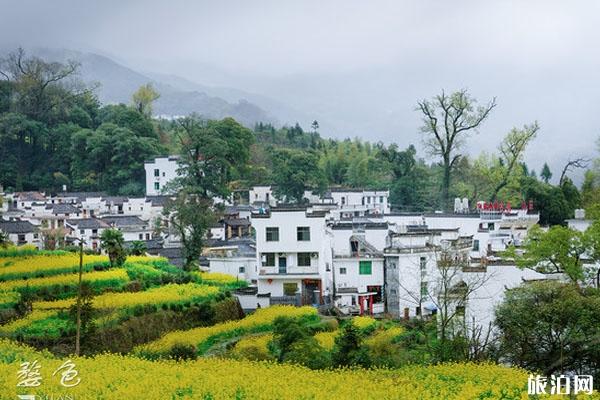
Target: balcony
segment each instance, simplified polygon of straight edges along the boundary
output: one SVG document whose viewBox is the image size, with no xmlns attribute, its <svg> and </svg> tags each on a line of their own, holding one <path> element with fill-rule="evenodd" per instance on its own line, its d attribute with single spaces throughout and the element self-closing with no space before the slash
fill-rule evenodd
<svg viewBox="0 0 600 400">
<path fill-rule="evenodd" d="M 293 266 L 289 265 L 285 267 L 269 266 L 264 266 L 260 268 L 259 272 L 259 276 L 274 279 L 291 278 L 306 279 L 318 277 L 319 275 L 318 267 L 316 266 L 305 267 Z"/>
</svg>

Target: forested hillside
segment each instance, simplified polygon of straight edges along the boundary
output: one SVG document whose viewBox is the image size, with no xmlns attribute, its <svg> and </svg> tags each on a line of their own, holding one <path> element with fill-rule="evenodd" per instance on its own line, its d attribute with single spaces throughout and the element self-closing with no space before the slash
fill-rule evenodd
<svg viewBox="0 0 600 400">
<path fill-rule="evenodd" d="M 523 153 L 533 136 L 543 135 L 543 128 L 535 123 L 511 130 L 498 144 L 498 151 L 493 154 L 481 154 L 475 158 L 464 155 L 464 149 L 468 147 L 469 126 L 449 126 L 448 137 L 456 136 L 453 142 L 435 140 L 444 127 L 432 124 L 431 115 L 438 115 L 436 120 L 443 121 L 445 110 L 463 110 L 454 115 L 458 125 L 466 115 L 465 123 L 476 121 L 484 125 L 488 113 L 493 112 L 494 103 L 482 106 L 465 91 L 447 95 L 443 94 L 418 103 L 424 118 L 422 133 L 427 152 L 418 153 L 415 145 L 373 143 L 359 139 L 334 140 L 326 138 L 327 132 L 320 132 L 317 120 L 310 127 L 292 126 L 276 127 L 268 123 L 259 123 L 251 130 L 230 119 L 208 122 L 210 128 L 225 136 L 240 129 L 252 137 L 248 165 L 239 171 L 230 189 L 248 187 L 254 184 L 275 184 L 278 191 L 291 200 L 301 201 L 301 194 L 306 188 L 321 192 L 330 186 L 390 189 L 392 205 L 396 210 L 409 211 L 448 209 L 454 197 L 467 197 L 471 203 L 478 200 L 510 202 L 516 206 L 531 199 L 541 212 L 541 223 L 559 223 L 572 216 L 574 208 L 594 204 L 598 190 L 597 173 L 593 168 L 587 173 L 581 194 L 568 177 L 570 170 L 553 172 L 561 177 L 558 185 L 550 185 L 552 173 L 545 165 L 539 176 L 523 162 Z M 77 63 L 47 62 L 18 50 L 0 61 L 0 183 L 6 191 L 35 190 L 58 191 L 64 184 L 71 190 L 91 191 L 100 190 L 123 195 L 141 195 L 144 190 L 144 161 L 157 155 L 179 153 L 181 122 L 152 119 L 152 106 L 161 93 L 147 84 L 134 93 L 129 104 L 101 105 L 93 87 L 88 87 L 76 79 Z"/>
</svg>

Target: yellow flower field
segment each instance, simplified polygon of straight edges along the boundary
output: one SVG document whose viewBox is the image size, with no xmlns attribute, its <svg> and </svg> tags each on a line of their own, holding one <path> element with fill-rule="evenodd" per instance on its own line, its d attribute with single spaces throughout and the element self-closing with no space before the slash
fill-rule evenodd
<svg viewBox="0 0 600 400">
<path fill-rule="evenodd" d="M 164 262 L 168 262 L 168 259 L 164 257 L 156 256 L 128 256 L 126 260 L 126 262 L 137 263 L 141 263 Z"/>
<path fill-rule="evenodd" d="M 40 278 L 33 278 L 25 280 L 21 279 L 4 282 L 0 285 L 0 290 L 8 291 L 26 287 L 28 286 L 33 288 L 56 285 L 72 285 L 78 283 L 78 273 L 68 273 L 70 274 L 57 275 Z M 121 269 L 112 269 L 114 270 L 101 271 L 87 272 L 82 275 L 82 280 L 87 282 L 106 281 L 113 281 L 116 283 L 123 283 L 129 280 L 128 276 L 125 270 Z"/>
<path fill-rule="evenodd" d="M 0 258 L 0 265 L 4 265 L 0 270 L 0 280 L 20 279 L 28 277 L 34 277 L 43 275 L 47 276 L 71 272 L 78 270 L 79 264 L 79 255 L 75 253 L 60 255 L 39 255 L 26 257 Z M 84 255 L 83 262 L 85 264 L 108 262 L 108 257 L 99 255 Z"/>
<path fill-rule="evenodd" d="M 211 282 L 223 284 L 233 283 L 239 280 L 234 276 L 227 274 L 215 272 L 196 272 L 196 271 L 191 274 L 198 277 L 203 281 L 207 282 Z"/>
<path fill-rule="evenodd" d="M 360 329 L 364 329 L 372 326 L 373 325 L 377 324 L 377 320 L 371 317 L 363 316 L 357 316 L 352 319 L 352 323 L 357 327 Z"/>
<path fill-rule="evenodd" d="M 40 321 L 45 319 L 56 315 L 58 311 L 48 310 L 34 310 L 28 314 L 24 317 L 13 321 L 7 324 L 0 326 L 0 334 L 9 335 L 13 333 L 19 329 L 26 327 L 37 321 Z"/>
<path fill-rule="evenodd" d="M 317 341 L 324 349 L 328 350 L 332 350 L 333 348 L 335 343 L 335 339 L 339 333 L 338 329 L 337 331 L 325 332 L 319 332 L 314 335 L 314 337 Z"/>
<path fill-rule="evenodd" d="M 151 361 L 125 356 L 105 354 L 89 358 L 72 358 L 81 382 L 73 387 L 60 386 L 60 377 L 51 375 L 65 360 L 57 359 L 24 346 L 18 346 L 7 341 L 0 341 L 0 378 L 1 398 L 13 399 L 18 394 L 44 394 L 56 398 L 67 395 L 77 399 L 173 399 L 178 398 L 227 400 L 236 398 L 251 399 L 454 399 L 527 399 L 527 372 L 516 368 L 508 368 L 491 364 L 449 364 L 425 367 L 413 366 L 395 370 L 328 370 L 316 371 L 294 365 L 206 358 L 195 361 L 178 362 L 171 360 Z M 41 366 L 42 382 L 38 388 L 17 388 L 17 374 L 21 362 L 37 359 Z M 584 399 L 599 399 L 597 394 Z"/>
<path fill-rule="evenodd" d="M 164 286 L 153 288 L 143 292 L 107 293 L 94 297 L 93 302 L 93 306 L 100 309 L 115 308 L 127 308 L 134 307 L 138 305 L 153 304 L 158 305 L 162 304 L 196 300 L 217 294 L 220 290 L 216 287 L 192 283 L 179 285 L 175 284 L 169 284 Z M 41 310 L 64 309 L 68 308 L 75 302 L 75 298 L 55 301 L 44 301 L 32 303 L 34 310 Z"/>
<path fill-rule="evenodd" d="M 184 331 L 175 331 L 171 332 L 157 340 L 136 348 L 134 352 L 143 356 L 157 356 L 165 354 L 175 345 L 186 345 L 197 346 L 212 336 L 225 333 L 231 331 L 238 331 L 241 333 L 248 330 L 262 326 L 268 327 L 272 323 L 274 319 L 280 316 L 296 317 L 317 315 L 317 311 L 313 307 L 307 306 L 303 307 L 283 306 L 273 306 L 267 308 L 259 309 L 254 313 L 240 320 L 227 322 L 208 327 L 202 327 Z"/>
<path fill-rule="evenodd" d="M 273 339 L 273 334 L 271 333 L 247 336 L 238 341 L 233 348 L 232 354 L 235 358 L 240 359 L 263 360 L 273 359 L 275 358 L 269 354 L 268 345 Z"/>
</svg>

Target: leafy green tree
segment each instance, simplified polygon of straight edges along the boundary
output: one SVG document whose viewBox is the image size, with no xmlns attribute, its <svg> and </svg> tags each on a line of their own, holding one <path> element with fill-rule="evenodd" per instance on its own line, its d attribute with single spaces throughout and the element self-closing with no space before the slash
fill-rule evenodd
<svg viewBox="0 0 600 400">
<path fill-rule="evenodd" d="M 501 168 L 499 176 L 500 179 L 496 183 L 491 195 L 490 201 L 495 201 L 500 191 L 509 184 L 511 178 L 516 171 L 520 177 L 522 171 L 519 167 L 519 163 L 522 161 L 523 155 L 527 146 L 535 137 L 539 129 L 537 122 L 535 122 L 531 125 L 526 125 L 521 129 L 513 128 L 503 140 L 499 147 L 500 155 L 500 163 Z"/>
<path fill-rule="evenodd" d="M 129 253 L 132 255 L 137 256 L 141 256 L 145 254 L 147 250 L 147 246 L 146 245 L 143 241 L 138 240 L 131 242 L 131 246 L 129 249 Z"/>
<path fill-rule="evenodd" d="M 359 329 L 352 323 L 350 322 L 345 324 L 340 333 L 335 339 L 334 347 L 332 353 L 332 364 L 337 367 L 350 366 L 356 366 L 369 367 L 371 363 L 367 347 L 363 346 L 363 336 Z"/>
<path fill-rule="evenodd" d="M 546 375 L 576 371 L 583 371 L 587 374 L 592 374 L 599 378 L 600 343 L 598 339 L 600 335 L 600 297 L 595 289 L 583 292 L 576 286 L 555 281 L 529 282 L 508 291 L 502 304 L 497 308 L 495 324 L 498 328 L 501 345 L 501 353 L 506 361 L 531 371 L 539 371 Z"/>
<path fill-rule="evenodd" d="M 0 232 L 0 247 L 1 249 L 6 248 L 10 245 L 13 243 L 9 240 L 9 238 L 8 234 L 1 231 Z"/>
<path fill-rule="evenodd" d="M 182 242 L 186 266 L 189 270 L 197 262 L 209 227 L 216 219 L 214 198 L 226 199 L 230 193 L 230 183 L 242 176 L 249 158 L 249 148 L 254 139 L 252 132 L 231 118 L 226 118 L 220 121 L 204 121 L 194 116 L 178 121 L 179 126 L 176 132 L 181 148 L 178 171 L 180 176 L 174 180 L 167 189 L 177 193 L 175 201 L 169 203 L 164 211 Z"/>
<path fill-rule="evenodd" d="M 441 186 L 441 194 L 440 205 L 442 209 L 447 210 L 449 206 L 449 194 L 451 178 L 451 174 L 461 156 L 459 150 L 470 133 L 477 130 L 481 124 L 485 121 L 496 104 L 494 98 L 486 106 L 477 106 L 476 100 L 471 97 L 466 90 L 461 90 L 448 95 L 443 92 L 430 100 L 423 100 L 419 102 L 417 108 L 423 115 L 421 131 L 424 138 L 424 143 L 431 155 L 440 157 L 443 170 Z"/>
<path fill-rule="evenodd" d="M 569 204 L 563 191 L 563 187 L 557 187 L 539 181 L 532 177 L 522 177 L 520 183 L 523 201 L 532 200 L 535 208 L 540 212 L 540 224 L 549 225 L 563 224 L 565 220 L 572 217 L 575 204 Z M 565 188 L 571 192 L 573 187 L 569 186 Z M 572 192 L 569 196 L 573 199 Z"/>
<path fill-rule="evenodd" d="M 549 182 L 553 175 L 547 163 L 544 163 L 544 164 L 540 173 L 540 176 L 545 183 L 549 183 Z"/>
<path fill-rule="evenodd" d="M 520 255 L 513 252 L 512 255 L 515 259 L 518 266 L 532 268 L 544 272 L 565 273 L 573 283 L 580 283 L 585 277 L 583 258 L 588 249 L 589 244 L 584 233 L 559 225 L 552 226 L 546 231 L 535 225 L 529 231 L 526 239 L 522 247 L 523 251 Z"/>
<path fill-rule="evenodd" d="M 298 321 L 297 319 L 288 317 L 277 317 L 273 322 L 273 340 L 271 343 L 271 348 L 278 361 L 281 362 L 285 361 L 286 356 L 291 350 L 294 343 L 307 338 L 310 334 L 307 328 Z"/>
<path fill-rule="evenodd" d="M 327 353 L 319 344 L 308 327 L 300 320 L 296 318 L 282 317 L 277 317 L 273 324 L 273 331 L 274 339 L 269 345 L 271 352 L 279 362 L 286 362 L 304 365 L 312 369 L 322 369 L 330 366 L 330 361 Z"/>
<path fill-rule="evenodd" d="M 101 243 L 101 248 L 108 253 L 109 258 L 111 267 L 120 266 L 125 262 L 126 257 L 126 253 L 124 249 L 124 240 L 122 232 L 117 229 L 110 228 L 103 231 L 100 237 Z"/>
<path fill-rule="evenodd" d="M 149 117 L 153 116 L 152 115 L 152 110 L 153 102 L 157 100 L 161 96 L 154 88 L 150 82 L 146 84 L 141 86 L 137 91 L 133 93 L 132 98 L 132 103 L 134 107 L 139 113 Z"/>
<path fill-rule="evenodd" d="M 196 193 L 190 193 L 185 189 L 181 189 L 174 200 L 168 203 L 164 209 L 164 214 L 169 220 L 171 228 L 178 236 L 183 246 L 183 253 L 185 261 L 184 269 L 191 270 L 197 269 L 199 259 L 205 242 L 206 234 L 211 226 L 217 221 L 217 215 L 213 209 L 214 205 L 212 199 L 203 197 Z"/>
<path fill-rule="evenodd" d="M 314 153 L 300 150 L 284 149 L 278 149 L 273 151 L 273 182 L 275 185 L 274 195 L 278 197 L 292 202 L 301 203 L 304 201 L 304 194 L 305 190 L 310 189 L 319 193 L 324 191 L 326 183 L 322 170 L 318 167 L 318 158 Z"/>
</svg>

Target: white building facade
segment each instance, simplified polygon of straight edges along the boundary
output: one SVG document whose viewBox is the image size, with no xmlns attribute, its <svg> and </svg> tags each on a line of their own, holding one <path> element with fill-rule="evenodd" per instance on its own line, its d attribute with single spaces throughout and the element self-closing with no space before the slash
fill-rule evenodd
<svg viewBox="0 0 600 400">
<path fill-rule="evenodd" d="M 147 161 L 144 165 L 146 176 L 146 196 L 155 196 L 165 194 L 165 188 L 169 182 L 178 177 L 178 156 L 168 156 L 164 157 L 158 157 L 151 161 Z"/>
</svg>

